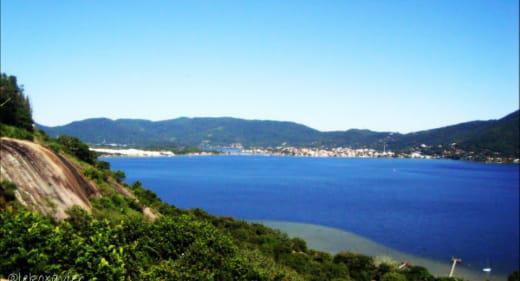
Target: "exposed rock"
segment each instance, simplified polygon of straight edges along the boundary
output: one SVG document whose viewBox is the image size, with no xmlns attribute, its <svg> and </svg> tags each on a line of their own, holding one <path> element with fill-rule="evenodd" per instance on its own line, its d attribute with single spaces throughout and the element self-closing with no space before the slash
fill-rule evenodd
<svg viewBox="0 0 520 281">
<path fill-rule="evenodd" d="M 91 206 L 89 198 L 100 195 L 99 190 L 83 176 L 78 168 L 71 162 L 64 157 L 55 153 L 43 146 L 29 141 L 7 138 L 0 138 L 0 179 L 6 179 L 16 184 L 18 188 L 15 193 L 17 200 L 27 207 L 37 210 L 44 214 L 49 215 L 57 219 L 62 219 L 66 217 L 65 210 L 75 205 L 90 210 Z"/>
<path fill-rule="evenodd" d="M 159 215 L 154 212 L 151 208 L 147 207 L 146 206 L 143 210 L 143 215 L 150 220 L 153 221 L 159 217 Z"/>
</svg>

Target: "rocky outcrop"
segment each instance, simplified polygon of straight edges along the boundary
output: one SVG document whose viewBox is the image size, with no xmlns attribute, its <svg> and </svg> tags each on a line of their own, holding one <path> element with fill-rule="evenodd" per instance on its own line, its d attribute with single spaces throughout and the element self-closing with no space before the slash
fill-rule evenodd
<svg viewBox="0 0 520 281">
<path fill-rule="evenodd" d="M 18 185 L 15 193 L 17 200 L 26 206 L 58 219 L 66 218 L 65 210 L 75 205 L 90 210 L 90 198 L 100 195 L 99 190 L 83 176 L 79 169 L 71 161 L 41 145 L 29 141 L 7 138 L 0 138 L 0 179 L 10 181 Z"/>
</svg>

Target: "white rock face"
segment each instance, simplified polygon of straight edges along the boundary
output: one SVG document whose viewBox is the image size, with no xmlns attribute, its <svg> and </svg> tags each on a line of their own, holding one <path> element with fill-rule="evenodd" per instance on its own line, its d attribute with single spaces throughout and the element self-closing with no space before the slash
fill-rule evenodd
<svg viewBox="0 0 520 281">
<path fill-rule="evenodd" d="M 66 218 L 65 210 L 76 205 L 88 210 L 91 208 L 89 198 L 100 195 L 98 189 L 85 178 L 74 165 L 65 158 L 56 154 L 45 147 L 32 142 L 8 138 L 0 138 L 0 179 L 10 181 L 18 185 L 15 194 L 17 200 L 23 204 L 44 214 L 60 219 Z"/>
</svg>

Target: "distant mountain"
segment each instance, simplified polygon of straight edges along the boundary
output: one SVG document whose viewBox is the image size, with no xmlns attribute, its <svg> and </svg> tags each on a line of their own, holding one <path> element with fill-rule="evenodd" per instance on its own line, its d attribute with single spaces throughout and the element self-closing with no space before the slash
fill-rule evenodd
<svg viewBox="0 0 520 281">
<path fill-rule="evenodd" d="M 257 146 L 261 147 L 286 145 L 295 146 L 324 146 L 328 147 L 347 146 L 358 148 L 364 147 L 382 149 L 385 143 L 388 149 L 397 150 L 405 150 L 423 145 L 432 146 L 457 144 L 461 148 L 471 150 L 486 150 L 512 156 L 519 154 L 519 112 L 515 111 L 502 119 L 485 121 L 475 121 L 434 129 L 405 134 L 353 129 L 345 131 L 322 132 L 306 126 L 292 122 L 253 120 L 248 120 L 233 118 L 180 118 L 155 122 L 147 120 L 133 119 L 120 119 L 114 120 L 103 118 L 89 119 L 73 122 L 64 126 L 50 127 L 38 125 L 51 136 L 63 134 L 75 136 L 88 143 L 93 144 L 113 143 L 147 147 L 154 146 L 224 146 L 239 143 L 246 147 Z"/>
<path fill-rule="evenodd" d="M 430 146 L 441 145 L 449 145 L 455 143 L 459 148 L 470 151 L 482 151 L 497 152 L 506 155 L 519 155 L 519 112 L 518 110 L 498 120 L 478 121 L 467 122 L 440 128 L 416 132 L 411 133 L 399 136 L 387 144 L 395 149 L 401 149 L 418 146 L 425 144 Z"/>
<path fill-rule="evenodd" d="M 211 145 L 227 145 L 235 143 L 241 143 L 247 146 L 259 146 L 280 145 L 284 143 L 295 145 L 314 145 L 319 141 L 322 133 L 306 126 L 290 122 L 247 120 L 232 118 L 180 118 L 169 120 L 153 122 L 145 120 L 138 120 L 124 119 L 112 120 L 103 118 L 73 122 L 64 126 L 52 127 L 39 126 L 50 135 L 66 134 L 75 136 L 90 144 L 113 143 L 143 146 L 173 144 L 195 146 L 206 144 Z"/>
</svg>

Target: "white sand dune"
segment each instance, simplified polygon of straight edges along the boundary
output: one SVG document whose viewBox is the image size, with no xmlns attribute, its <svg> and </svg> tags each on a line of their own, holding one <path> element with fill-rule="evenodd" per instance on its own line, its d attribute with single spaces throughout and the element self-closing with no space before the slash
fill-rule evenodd
<svg viewBox="0 0 520 281">
<path fill-rule="evenodd" d="M 130 148 L 132 149 L 121 149 L 99 148 L 90 148 L 91 151 L 94 151 L 104 155 L 122 156 L 133 157 L 152 157 L 171 156 L 175 156 L 174 152 L 164 150 L 158 151 L 146 150 L 136 149 Z"/>
</svg>

